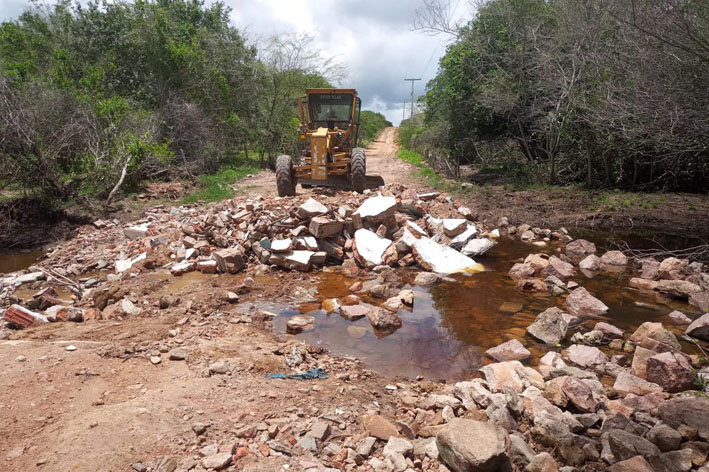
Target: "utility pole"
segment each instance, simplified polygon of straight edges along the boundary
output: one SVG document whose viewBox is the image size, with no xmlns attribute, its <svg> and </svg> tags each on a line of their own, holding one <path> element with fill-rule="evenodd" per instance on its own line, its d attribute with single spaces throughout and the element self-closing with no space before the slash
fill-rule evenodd
<svg viewBox="0 0 709 472">
<path fill-rule="evenodd" d="M 405 119 L 406 103 L 407 102 L 402 102 L 402 122 Z"/>
<path fill-rule="evenodd" d="M 415 81 L 419 81 L 423 79 L 420 78 L 406 78 L 403 80 L 407 81 L 411 81 L 411 120 L 413 124 L 414 108 L 414 87 Z"/>
</svg>

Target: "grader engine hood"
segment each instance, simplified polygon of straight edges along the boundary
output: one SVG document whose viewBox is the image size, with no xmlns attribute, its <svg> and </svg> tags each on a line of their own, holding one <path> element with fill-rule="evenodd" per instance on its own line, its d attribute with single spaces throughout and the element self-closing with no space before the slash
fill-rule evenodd
<svg viewBox="0 0 709 472">
<path fill-rule="evenodd" d="M 311 180 L 326 180 L 328 176 L 327 168 L 328 156 L 328 152 L 330 148 L 330 138 L 327 128 L 319 128 L 311 134 L 310 141 L 310 147 L 312 159 L 312 169 Z"/>
</svg>

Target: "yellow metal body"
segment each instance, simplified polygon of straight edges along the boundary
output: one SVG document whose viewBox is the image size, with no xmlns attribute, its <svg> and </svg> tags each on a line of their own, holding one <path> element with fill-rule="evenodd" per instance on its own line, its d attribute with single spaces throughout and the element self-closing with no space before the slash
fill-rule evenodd
<svg viewBox="0 0 709 472">
<path fill-rule="evenodd" d="M 359 120 L 360 101 L 355 89 L 306 89 L 306 97 L 298 99 L 298 105 L 300 112 L 300 124 L 299 133 L 300 137 L 305 143 L 300 165 L 294 166 L 295 175 L 298 180 L 325 181 L 331 176 L 345 176 L 350 178 L 350 165 L 351 151 L 356 145 Z M 344 96 L 351 94 L 352 100 L 351 109 L 346 121 L 340 119 L 327 124 L 329 126 L 321 126 L 324 121 L 317 121 L 311 114 L 309 104 L 312 96 L 317 95 L 321 97 L 325 95 Z"/>
</svg>

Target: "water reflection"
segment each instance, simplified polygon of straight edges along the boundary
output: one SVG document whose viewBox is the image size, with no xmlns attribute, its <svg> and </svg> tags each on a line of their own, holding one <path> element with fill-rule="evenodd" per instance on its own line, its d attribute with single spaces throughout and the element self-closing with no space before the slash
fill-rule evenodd
<svg viewBox="0 0 709 472">
<path fill-rule="evenodd" d="M 487 349 L 514 338 L 522 342 L 533 354 L 532 365 L 549 349 L 525 336 L 525 330 L 540 312 L 552 306 L 565 308 L 564 297 L 553 297 L 548 293 L 521 293 L 507 274 L 512 265 L 533 252 L 556 254 L 561 243 L 553 243 L 541 248 L 503 238 L 484 258 L 479 258 L 488 270 L 473 276 L 457 276 L 428 290 L 414 286 L 415 297 L 413 311 L 399 311 L 404 324 L 398 331 L 378 339 L 366 318 L 353 322 L 346 321 L 336 313 L 328 315 L 311 304 L 286 312 L 274 321 L 275 330 L 284 334 L 287 317 L 305 311 L 316 317 L 314 330 L 296 335 L 307 342 L 325 347 L 335 354 L 357 356 L 371 368 L 386 375 L 413 377 L 422 374 L 425 378 L 454 380 L 468 377 L 489 360 L 484 353 Z M 667 321 L 666 315 L 676 308 L 691 313 L 691 309 L 687 304 L 666 299 L 655 293 L 644 293 L 628 287 L 629 274 L 625 272 L 589 274 L 578 273 L 574 280 L 609 306 L 609 312 L 601 318 L 612 323 L 625 331 L 631 331 L 644 321 Z M 355 280 L 336 274 L 320 274 L 318 299 L 343 297 L 351 292 L 347 289 Z M 411 282 L 413 272 L 403 271 L 402 280 Z M 377 301 L 364 297 L 364 301 L 377 305 Z M 680 334 L 680 328 L 667 326 Z M 599 320 L 587 321 L 589 327 Z"/>
</svg>

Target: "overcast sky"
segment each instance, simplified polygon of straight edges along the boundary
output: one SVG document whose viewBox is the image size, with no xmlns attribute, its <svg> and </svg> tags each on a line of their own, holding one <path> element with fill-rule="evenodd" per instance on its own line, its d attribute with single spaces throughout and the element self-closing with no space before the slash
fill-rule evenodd
<svg viewBox="0 0 709 472">
<path fill-rule="evenodd" d="M 435 76 L 438 60 L 445 51 L 448 37 L 431 37 L 412 31 L 413 17 L 422 0 L 352 0 L 348 1 L 322 0 L 224 0 L 233 10 L 231 16 L 234 25 L 245 32 L 254 42 L 279 33 L 308 33 L 314 36 L 318 48 L 346 66 L 348 74 L 339 86 L 358 89 L 364 108 L 382 112 L 391 121 L 398 124 L 402 117 L 404 100 L 410 102 L 410 82 L 405 82 L 403 78 L 423 78 L 415 84 L 417 96 L 423 93 L 426 82 Z M 16 18 L 27 4 L 27 0 L 0 0 L 0 20 L 4 21 Z M 467 0 L 454 1 L 457 17 L 469 15 Z M 410 109 L 407 104 L 407 116 Z"/>
</svg>

